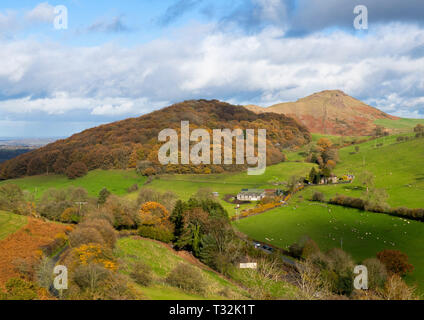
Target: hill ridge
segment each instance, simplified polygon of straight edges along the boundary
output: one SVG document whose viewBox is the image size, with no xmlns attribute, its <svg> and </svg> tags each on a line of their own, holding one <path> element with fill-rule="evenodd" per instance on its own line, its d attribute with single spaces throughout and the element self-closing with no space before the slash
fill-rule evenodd
<svg viewBox="0 0 424 320">
<path fill-rule="evenodd" d="M 304 125 L 313 133 L 341 135 L 370 135 L 375 127 L 374 121 L 381 119 L 390 119 L 395 120 L 400 118 L 385 113 L 377 108 L 370 106 L 340 90 L 324 90 L 299 99 L 295 102 L 290 102 L 280 103 L 264 108 L 252 105 L 244 106 L 250 110 L 257 113 L 270 112 L 281 114 L 294 118 Z"/>
</svg>

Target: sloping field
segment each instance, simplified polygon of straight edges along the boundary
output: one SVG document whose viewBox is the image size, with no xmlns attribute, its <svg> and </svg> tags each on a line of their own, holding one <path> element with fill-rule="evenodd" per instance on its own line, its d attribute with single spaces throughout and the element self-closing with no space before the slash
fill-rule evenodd
<svg viewBox="0 0 424 320">
<path fill-rule="evenodd" d="M 407 131 L 411 131 L 409 130 L 413 128 L 418 124 L 423 124 L 424 126 L 424 119 L 412 119 L 402 118 L 400 119 L 394 119 L 396 120 L 388 119 L 379 119 L 374 121 L 375 124 L 380 125 L 386 128 L 391 129 L 395 129 L 395 131 L 400 131 L 398 132 Z"/>
<path fill-rule="evenodd" d="M 58 175 L 48 175 L 34 176 L 0 182 L 0 185 L 8 183 L 18 185 L 23 189 L 35 194 L 36 198 L 39 198 L 43 192 L 51 188 L 66 188 L 72 186 L 85 188 L 91 196 L 97 196 L 102 188 L 107 187 L 109 191 L 117 195 L 122 195 L 127 193 L 127 189 L 136 183 L 140 185 L 144 184 L 146 178 L 136 173 L 135 170 L 95 170 L 89 172 L 86 176 L 73 180 L 68 179 L 66 176 Z"/>
<path fill-rule="evenodd" d="M 42 221 L 37 219 L 28 218 L 28 223 L 16 232 L 11 234 L 4 239 L 0 241 L 0 286 L 4 284 L 10 278 L 18 276 L 18 274 L 15 268 L 15 263 L 20 259 L 31 260 L 40 257 L 39 248 L 52 242 L 57 234 L 65 232 L 68 227 L 64 225 Z"/>
<path fill-rule="evenodd" d="M 424 292 L 424 243 L 423 239 L 424 229 L 424 222 L 411 221 L 378 213 L 363 212 L 353 209 L 308 202 L 314 191 L 319 191 L 325 194 L 327 199 L 338 193 L 350 196 L 359 197 L 364 192 L 357 179 L 353 184 L 332 186 L 320 186 L 306 189 L 298 194 L 290 203 L 288 207 L 279 208 L 263 214 L 236 222 L 236 227 L 253 238 L 271 243 L 284 249 L 304 236 L 308 236 L 315 240 L 323 250 L 341 246 L 353 256 L 358 262 L 369 257 L 374 257 L 377 252 L 386 249 L 398 249 L 408 254 L 411 262 L 415 267 L 415 272 L 406 278 L 409 283 L 418 285 L 421 292 Z M 388 203 L 393 206 L 404 206 L 412 208 L 424 208 L 424 139 L 416 139 L 405 142 L 396 142 L 396 136 L 379 139 L 378 143 L 384 143 L 383 147 L 376 147 L 376 142 L 372 141 L 359 145 L 360 149 L 356 154 L 354 145 L 340 150 L 341 161 L 335 170 L 339 175 L 350 173 L 357 175 L 366 170 L 375 174 L 376 187 L 386 189 L 389 196 Z"/>
<path fill-rule="evenodd" d="M 139 287 L 141 293 L 147 300 L 175 300 L 216 299 L 218 300 L 227 299 L 231 297 L 241 299 L 245 298 L 243 290 L 231 283 L 208 268 L 199 263 L 196 259 L 188 257 L 183 257 L 181 252 L 178 253 L 165 245 L 154 241 L 140 238 L 123 238 L 118 241 L 117 248 L 117 257 L 128 264 L 140 261 L 151 267 L 154 277 L 154 281 L 152 285 L 147 287 Z M 164 281 L 170 272 L 180 263 L 190 264 L 200 271 L 208 286 L 207 294 L 203 296 L 187 293 L 180 289 L 168 286 Z M 223 296 L 222 292 L 230 292 L 228 297 Z M 122 272 L 127 273 L 129 269 Z"/>
<path fill-rule="evenodd" d="M 22 227 L 27 224 L 27 218 L 23 216 L 13 214 L 8 212 L 2 211 L 0 211 L 0 240 L 2 240 L 8 236 L 8 235 L 12 234 L 18 230 Z"/>
</svg>

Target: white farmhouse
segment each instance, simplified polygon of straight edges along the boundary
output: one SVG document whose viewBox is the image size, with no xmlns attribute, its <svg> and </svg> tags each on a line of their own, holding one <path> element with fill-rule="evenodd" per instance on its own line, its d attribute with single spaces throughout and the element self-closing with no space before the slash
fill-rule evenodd
<svg viewBox="0 0 424 320">
<path fill-rule="evenodd" d="M 243 189 L 237 196 L 237 200 L 242 201 L 259 201 L 263 199 L 266 195 L 266 191 L 262 189 Z"/>
</svg>

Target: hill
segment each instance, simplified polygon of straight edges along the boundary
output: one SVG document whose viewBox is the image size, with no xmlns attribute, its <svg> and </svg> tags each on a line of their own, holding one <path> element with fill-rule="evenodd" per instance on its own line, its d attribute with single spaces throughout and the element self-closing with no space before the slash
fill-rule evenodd
<svg viewBox="0 0 424 320">
<path fill-rule="evenodd" d="M 424 223 L 391 216 L 385 214 L 360 211 L 355 209 L 308 201 L 316 190 L 323 193 L 327 200 L 337 194 L 360 198 L 364 190 L 359 181 L 355 180 L 352 184 L 330 185 L 310 187 L 297 194 L 288 206 L 272 210 L 263 214 L 238 221 L 236 227 L 254 239 L 270 243 L 279 247 L 286 248 L 306 235 L 315 240 L 323 251 L 342 245 L 344 250 L 350 253 L 358 263 L 384 249 L 396 249 L 406 253 L 416 270 L 406 278 L 409 284 L 417 284 L 420 293 L 424 293 L 424 260 L 421 253 L 424 247 L 420 234 L 424 231 Z M 424 166 L 423 147 L 424 139 L 410 139 L 405 142 L 397 142 L 396 135 L 378 139 L 378 144 L 383 143 L 383 146 L 376 147 L 376 141 L 368 141 L 359 145 L 360 149 L 356 153 L 354 145 L 340 149 L 340 162 L 335 171 L 338 176 L 348 173 L 358 175 L 365 170 L 374 173 L 376 187 L 385 189 L 389 197 L 387 201 L 390 206 L 395 207 L 402 206 L 410 208 L 424 208 L 424 200 L 422 196 L 424 185 Z"/>
<path fill-rule="evenodd" d="M 394 120 L 399 118 L 387 114 L 356 99 L 338 90 L 326 90 L 301 99 L 295 102 L 280 103 L 266 108 L 262 108 L 255 106 L 246 106 L 246 108 L 254 112 L 270 112 L 287 115 L 298 120 L 304 125 L 313 133 L 340 135 L 349 135 L 362 136 L 371 134 L 375 126 L 375 121 L 383 119 Z"/>
<path fill-rule="evenodd" d="M 236 106 L 215 100 L 198 100 L 196 101 L 185 101 L 137 118 L 128 119 L 86 130 L 67 139 L 57 141 L 51 144 L 8 161 L 0 165 L 0 179 L 6 179 L 50 173 L 62 174 L 74 163 L 82 161 L 89 170 L 99 169 L 118 169 L 135 168 L 137 163 L 143 162 L 144 169 L 150 169 L 151 174 L 166 172 L 171 173 L 204 173 L 230 171 L 237 171 L 247 168 L 243 165 L 203 166 L 169 166 L 165 168 L 158 163 L 158 150 L 162 144 L 158 140 L 158 133 L 166 128 L 180 130 L 181 121 L 190 121 L 190 129 L 201 128 L 211 131 L 213 129 L 267 129 L 267 158 L 268 164 L 274 164 L 280 162 L 284 159 L 283 150 L 304 145 L 310 141 L 311 137 L 307 129 L 295 120 L 286 116 L 271 113 L 259 114 L 250 111 L 241 106 Z"/>
<path fill-rule="evenodd" d="M 149 300 L 193 300 L 216 299 L 220 300 L 233 299 L 247 299 L 247 292 L 230 282 L 218 273 L 216 273 L 185 251 L 178 252 L 172 249 L 169 245 L 152 240 L 135 237 L 132 238 L 120 238 L 117 245 L 116 255 L 121 260 L 123 267 L 121 273 L 128 274 L 131 270 L 131 266 L 137 262 L 142 262 L 148 265 L 152 269 L 154 280 L 152 284 L 148 286 L 141 286 L 135 283 L 133 283 L 142 298 Z M 207 284 L 208 288 L 204 294 L 194 294 L 183 290 L 179 288 L 167 285 L 165 280 L 168 275 L 179 264 L 192 265 L 195 269 L 201 273 Z M 225 291 L 226 296 L 222 296 Z"/>
</svg>

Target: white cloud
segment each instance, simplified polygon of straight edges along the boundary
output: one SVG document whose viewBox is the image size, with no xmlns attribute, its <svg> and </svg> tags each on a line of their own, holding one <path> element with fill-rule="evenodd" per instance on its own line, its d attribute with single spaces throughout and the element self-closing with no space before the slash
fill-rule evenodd
<svg viewBox="0 0 424 320">
<path fill-rule="evenodd" d="M 424 93 L 424 57 L 411 57 L 410 52 L 424 43 L 424 30 L 417 25 L 393 24 L 374 28 L 372 32 L 362 37 L 339 31 L 330 34 L 316 33 L 300 38 L 284 38 L 284 30 L 277 28 L 268 28 L 255 35 L 236 35 L 226 32 L 217 32 L 213 25 L 197 26 L 175 32 L 169 40 L 165 38 L 129 48 L 111 44 L 93 47 L 71 47 L 50 43 L 40 43 L 28 40 L 9 42 L 0 42 L 0 96 L 21 97 L 0 102 L 0 111 L 17 114 L 36 110 L 52 114 L 61 114 L 75 110 L 87 110 L 88 115 L 123 116 L 127 114 L 140 114 L 168 103 L 191 98 L 216 98 L 238 103 L 255 103 L 265 105 L 283 101 L 294 100 L 323 89 L 339 89 L 393 113 L 416 115 L 422 104 Z M 396 92 L 397 99 L 390 98 Z"/>
<path fill-rule="evenodd" d="M 39 4 L 34 8 L 28 12 L 26 14 L 26 18 L 28 21 L 35 22 L 51 22 L 51 24 L 54 20 L 55 15 L 54 10 L 55 12 L 55 7 L 51 5 L 47 2 L 44 2 Z"/>
</svg>

